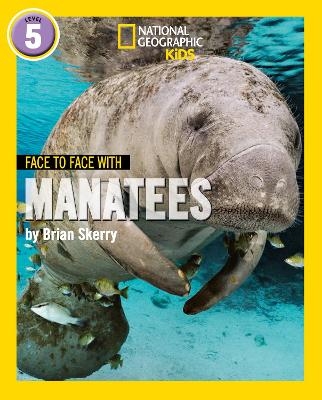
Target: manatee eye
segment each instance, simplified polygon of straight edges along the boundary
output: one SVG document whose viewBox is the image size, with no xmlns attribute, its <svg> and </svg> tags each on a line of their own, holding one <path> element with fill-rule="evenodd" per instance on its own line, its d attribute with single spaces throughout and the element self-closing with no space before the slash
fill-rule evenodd
<svg viewBox="0 0 322 400">
<path fill-rule="evenodd" d="M 208 111 L 204 110 L 193 116 L 189 118 L 188 119 L 188 123 L 191 128 L 195 131 L 197 131 L 201 129 L 206 124 L 208 117 L 210 113 Z"/>
</svg>

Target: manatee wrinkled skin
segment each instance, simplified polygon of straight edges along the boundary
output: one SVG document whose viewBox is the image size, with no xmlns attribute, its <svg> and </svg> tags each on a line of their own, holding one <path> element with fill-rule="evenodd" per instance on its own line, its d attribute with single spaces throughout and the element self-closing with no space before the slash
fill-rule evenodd
<svg viewBox="0 0 322 400">
<path fill-rule="evenodd" d="M 201 57 L 192 62 L 182 62 L 164 63 L 117 75 L 92 86 L 69 107 L 59 121 L 49 137 L 43 150 L 43 154 L 131 154 L 131 171 L 73 171 L 72 176 L 76 189 L 78 177 L 120 178 L 133 177 L 187 177 L 192 180 L 199 177 L 208 177 L 214 190 L 205 193 L 210 199 L 214 211 L 210 219 L 203 223 L 195 221 L 147 221 L 142 218 L 134 223 L 153 241 L 164 256 L 172 260 L 187 257 L 226 230 L 253 232 L 258 229 L 274 232 L 284 230 L 294 222 L 298 208 L 298 191 L 295 172 L 299 162 L 301 151 L 301 140 L 297 125 L 286 103 L 273 83 L 263 74 L 255 68 L 242 62 L 220 57 Z M 111 249 L 106 249 L 105 244 L 89 241 L 85 244 L 76 240 L 63 243 L 71 257 L 65 257 L 57 251 L 58 242 L 49 243 L 46 263 L 53 273 L 64 280 L 75 281 L 91 280 L 103 275 L 116 281 L 120 281 L 130 278 L 128 271 L 124 271 L 109 255 Z M 124 244 L 126 249 L 134 251 L 133 258 L 138 257 L 142 250 L 137 232 L 131 236 L 121 231 L 122 222 L 106 221 L 98 224 L 101 229 L 118 229 L 119 233 L 114 249 Z M 65 220 L 51 222 L 51 228 L 71 229 L 77 232 L 78 228 L 89 226 L 88 221 L 72 222 Z M 38 171 L 37 178 L 54 177 L 54 189 L 57 193 L 59 178 L 71 176 L 68 171 Z M 145 209 L 145 191 L 140 189 L 140 208 Z M 159 209 L 167 210 L 167 189 L 159 191 L 164 193 L 165 204 Z M 187 191 L 187 208 L 194 204 Z"/>
<path fill-rule="evenodd" d="M 301 140 L 298 127 L 285 101 L 276 87 L 263 73 L 248 64 L 226 58 L 204 56 L 189 62 L 182 61 L 166 62 L 115 75 L 92 86 L 71 104 L 55 126 L 44 147 L 42 154 L 131 154 L 131 171 L 63 171 L 45 170 L 37 172 L 37 178 L 54 178 L 54 203 L 57 196 L 59 180 L 64 177 L 72 177 L 77 205 L 77 179 L 81 177 L 106 179 L 111 178 L 141 177 L 190 178 L 208 178 L 213 189 L 205 193 L 212 205 L 212 216 L 206 221 L 146 221 L 144 217 L 145 203 L 145 190 L 140 191 L 139 205 L 142 212 L 139 221 L 50 221 L 49 226 L 53 229 L 73 230 L 77 233 L 79 227 L 87 227 L 98 230 L 118 230 L 118 237 L 114 244 L 104 241 L 50 241 L 43 266 L 54 281 L 71 283 L 90 282 L 103 276 L 118 282 L 139 277 L 170 293 L 182 296 L 189 293 L 190 286 L 184 274 L 179 273 L 174 261 L 188 258 L 227 231 L 235 233 L 235 240 L 230 243 L 227 265 L 202 290 L 185 304 L 184 313 L 193 314 L 209 308 L 240 286 L 256 266 L 263 251 L 267 232 L 279 232 L 292 225 L 297 215 L 299 200 L 296 173 L 301 154 Z M 158 191 L 164 194 L 164 203 L 157 209 L 168 210 L 168 188 Z M 196 205 L 187 188 L 185 209 Z M 128 195 L 123 186 L 124 198 Z"/>
</svg>

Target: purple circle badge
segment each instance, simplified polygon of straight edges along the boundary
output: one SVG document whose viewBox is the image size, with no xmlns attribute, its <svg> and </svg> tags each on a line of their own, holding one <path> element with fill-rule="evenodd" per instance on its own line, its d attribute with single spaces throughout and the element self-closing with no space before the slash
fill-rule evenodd
<svg viewBox="0 0 322 400">
<path fill-rule="evenodd" d="M 11 48 L 15 54 L 22 58 L 35 61 L 45 58 L 51 54 L 57 47 L 59 40 L 59 28 L 57 23 L 53 17 L 47 12 L 43 10 L 34 8 L 36 9 L 27 9 L 20 12 L 14 16 L 9 25 L 7 35 L 8 33 L 8 40 Z"/>
</svg>

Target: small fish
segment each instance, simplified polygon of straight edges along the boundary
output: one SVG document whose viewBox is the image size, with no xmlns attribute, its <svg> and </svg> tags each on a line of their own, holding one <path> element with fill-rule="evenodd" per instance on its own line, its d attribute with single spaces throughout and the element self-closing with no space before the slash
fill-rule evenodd
<svg viewBox="0 0 322 400">
<path fill-rule="evenodd" d="M 30 272 L 34 272 L 37 270 L 32 266 L 28 266 L 27 268 L 26 266 L 26 271 Z"/>
<path fill-rule="evenodd" d="M 17 204 L 17 212 L 21 214 L 25 214 L 26 212 L 26 207 L 27 207 L 25 203 L 21 202 L 18 201 Z"/>
<path fill-rule="evenodd" d="M 90 344 L 95 340 L 95 337 L 89 332 L 87 333 L 86 333 L 80 337 L 78 342 L 82 347 L 86 347 Z"/>
<path fill-rule="evenodd" d="M 41 264 L 41 258 L 39 254 L 37 253 L 33 254 L 29 257 L 29 259 L 33 264 L 40 266 Z"/>
<path fill-rule="evenodd" d="M 103 296 L 101 293 L 97 292 L 93 295 L 94 302 L 95 301 L 100 300 Z"/>
<path fill-rule="evenodd" d="M 32 311 L 43 318 L 51 322 L 54 322 L 63 325 L 71 325 L 84 326 L 86 320 L 71 316 L 70 310 L 65 307 L 53 302 L 45 302 L 32 306 L 31 309 Z"/>
<path fill-rule="evenodd" d="M 33 230 L 39 230 L 44 228 L 48 226 L 47 225 L 46 221 L 36 220 L 32 220 L 34 221 L 30 221 L 30 228 Z"/>
<path fill-rule="evenodd" d="M 114 305 L 115 304 L 106 298 L 104 299 L 98 301 L 98 302 L 101 306 L 106 308 L 110 307 Z"/>
<path fill-rule="evenodd" d="M 193 255 L 187 264 L 186 264 L 180 268 L 181 270 L 185 275 L 188 280 L 191 280 L 197 273 L 200 267 L 201 261 L 202 261 L 202 257 L 199 255 Z"/>
<path fill-rule="evenodd" d="M 304 257 L 302 253 L 297 253 L 292 256 L 285 259 L 284 261 L 288 264 L 296 268 L 304 268 Z"/>
<path fill-rule="evenodd" d="M 268 235 L 267 238 L 272 247 L 277 248 L 284 248 L 285 246 L 281 239 L 280 239 L 279 235 Z"/>
<path fill-rule="evenodd" d="M 58 288 L 61 293 L 66 296 L 71 296 L 72 292 L 71 285 L 67 284 L 63 284 L 58 287 L 60 288 Z"/>
<path fill-rule="evenodd" d="M 121 290 L 118 289 L 116 284 L 112 281 L 109 280 L 105 278 L 97 279 L 94 283 L 94 285 L 99 292 L 103 295 L 108 297 L 117 294 L 125 298 L 126 300 L 128 297 L 128 287 L 125 288 Z"/>
<path fill-rule="evenodd" d="M 30 249 L 35 247 L 31 244 L 27 243 L 26 243 L 25 242 L 24 247 Z"/>
<path fill-rule="evenodd" d="M 19 282 L 21 278 L 20 274 L 18 272 L 17 277 L 17 281 Z"/>
<path fill-rule="evenodd" d="M 123 359 L 122 359 L 120 354 L 117 354 L 115 355 L 106 363 L 110 364 L 111 369 L 118 369 L 118 368 L 123 366 Z"/>
<path fill-rule="evenodd" d="M 40 244 L 42 245 L 38 245 L 38 247 L 42 255 L 45 257 L 47 253 L 48 249 L 48 245 L 44 244 Z"/>
<path fill-rule="evenodd" d="M 17 253 L 20 254 L 21 252 L 19 248 L 17 246 Z"/>
</svg>

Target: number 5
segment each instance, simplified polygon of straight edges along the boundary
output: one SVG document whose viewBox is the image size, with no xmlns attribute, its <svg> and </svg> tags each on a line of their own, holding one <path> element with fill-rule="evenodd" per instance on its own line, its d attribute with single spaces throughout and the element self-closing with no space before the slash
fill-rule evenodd
<svg viewBox="0 0 322 400">
<path fill-rule="evenodd" d="M 30 40 L 25 40 L 25 44 L 27 48 L 32 49 L 38 49 L 41 45 L 41 35 L 37 32 L 34 31 L 36 30 L 40 30 L 41 26 L 40 24 L 27 24 L 26 35 L 26 39 L 32 39 Z"/>
</svg>

